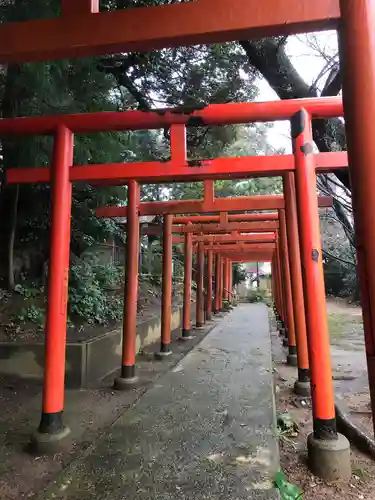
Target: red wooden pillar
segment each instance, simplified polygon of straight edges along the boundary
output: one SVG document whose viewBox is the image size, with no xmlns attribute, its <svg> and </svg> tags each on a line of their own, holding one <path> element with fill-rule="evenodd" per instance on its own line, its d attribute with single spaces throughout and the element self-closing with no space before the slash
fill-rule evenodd
<svg viewBox="0 0 375 500">
<path fill-rule="evenodd" d="M 220 308 L 220 268 L 221 264 L 220 261 L 220 257 L 218 253 L 216 253 L 215 258 L 215 293 L 214 310 L 214 314 L 216 314 L 219 312 Z"/>
<path fill-rule="evenodd" d="M 280 314 L 280 308 L 279 285 L 279 279 L 277 259 L 277 253 L 275 250 L 272 260 L 272 269 L 273 287 L 274 307 L 274 311 L 275 315 L 276 325 L 277 330 L 280 326 L 281 317 Z"/>
<path fill-rule="evenodd" d="M 182 332 L 181 339 L 186 340 L 191 339 L 191 298 L 192 276 L 192 233 L 185 233 L 184 251 L 185 255 L 184 266 L 184 286 L 183 309 L 183 319 Z"/>
<path fill-rule="evenodd" d="M 197 285 L 196 308 L 196 327 L 198 328 L 203 327 L 204 323 L 204 245 L 203 241 L 198 243 L 197 260 Z"/>
<path fill-rule="evenodd" d="M 279 210 L 280 238 L 280 245 L 284 279 L 285 304 L 286 320 L 286 343 L 289 351 L 287 359 L 288 363 L 293 366 L 297 366 L 297 357 L 295 329 L 293 304 L 291 284 L 291 279 L 289 262 L 289 258 L 287 234 L 285 212 L 284 208 Z"/>
<path fill-rule="evenodd" d="M 341 14 L 340 53 L 341 68 L 343 76 L 343 99 L 350 174 L 356 235 L 356 245 L 359 277 L 361 289 L 361 302 L 363 315 L 366 352 L 374 431 L 375 429 L 375 265 L 375 234 L 374 230 L 375 210 L 374 181 L 375 150 L 374 129 L 375 103 L 375 0 L 340 0 Z"/>
<path fill-rule="evenodd" d="M 227 260 L 226 269 L 226 279 L 227 301 L 229 302 L 231 297 L 230 294 L 230 269 L 231 265 L 229 257 Z"/>
<path fill-rule="evenodd" d="M 276 269 L 275 256 L 273 256 L 272 259 L 271 267 L 272 285 L 272 286 L 273 308 L 275 313 L 277 312 L 277 293 L 276 274 Z"/>
<path fill-rule="evenodd" d="M 283 184 L 288 242 L 290 268 L 294 316 L 294 321 L 296 338 L 298 369 L 298 378 L 295 384 L 295 389 L 296 393 L 304 396 L 308 396 L 310 391 L 310 378 L 308 354 L 305 312 L 304 298 L 303 293 L 302 275 L 298 229 L 294 173 L 292 172 L 285 174 Z"/>
<path fill-rule="evenodd" d="M 293 147 L 296 165 L 296 194 L 298 215 L 304 296 L 305 300 L 307 333 L 311 378 L 314 426 L 315 437 L 319 439 L 337 439 L 336 425 L 330 354 L 330 345 L 326 307 L 326 301 L 322 259 L 321 240 L 318 207 L 315 167 L 311 122 L 311 116 L 303 109 L 292 118 L 292 127 Z"/>
<path fill-rule="evenodd" d="M 172 302 L 172 228 L 173 216 L 169 214 L 164 215 L 163 236 L 163 267 L 162 290 L 162 303 L 161 326 L 161 343 L 160 352 L 157 353 L 158 357 L 164 357 L 171 354 L 171 324 Z"/>
<path fill-rule="evenodd" d="M 207 283 L 206 287 L 207 291 L 206 312 L 206 318 L 209 322 L 212 318 L 212 299 L 213 291 L 212 287 L 213 267 L 213 251 L 208 249 L 207 254 Z"/>
<path fill-rule="evenodd" d="M 114 388 L 122 391 L 137 382 L 138 378 L 135 374 L 136 342 L 137 307 L 138 287 L 139 245 L 139 239 L 140 235 L 139 222 L 140 186 L 138 182 L 131 180 L 128 184 L 128 204 L 127 227 L 126 256 L 124 302 L 122 359 L 121 376 L 115 379 Z"/>
<path fill-rule="evenodd" d="M 229 300 L 231 304 L 233 301 L 232 289 L 233 287 L 233 265 L 231 260 L 229 260 L 229 267 L 228 271 L 229 275 L 228 280 L 229 283 L 228 288 L 230 293 L 229 294 Z"/>
<path fill-rule="evenodd" d="M 275 251 L 274 258 L 274 267 L 275 285 L 276 307 L 276 319 L 279 323 L 281 320 L 281 309 L 280 288 L 280 279 L 278 261 L 278 255 L 277 251 Z"/>
<path fill-rule="evenodd" d="M 222 311 L 223 311 L 223 307 L 224 287 L 224 273 L 225 259 L 221 257 L 220 260 L 220 266 L 219 281 L 220 285 L 219 304 L 219 310 Z"/>
<path fill-rule="evenodd" d="M 281 260 L 280 245 L 280 241 L 279 236 L 276 242 L 276 260 L 278 283 L 278 293 L 279 303 L 278 318 L 281 323 L 281 329 L 283 330 L 285 326 L 285 319 L 284 300 L 283 281 L 284 279 L 282 271 Z"/>
<path fill-rule="evenodd" d="M 229 260 L 228 258 L 224 258 L 223 271 L 223 300 L 226 301 L 228 300 L 228 274 Z"/>
<path fill-rule="evenodd" d="M 311 120 L 306 110 L 302 109 L 292 117 L 291 126 L 295 164 L 296 193 L 304 295 L 311 382 L 311 390 L 313 414 L 313 432 L 307 440 L 309 463 L 312 472 L 327 480 L 349 480 L 351 475 L 350 454 L 350 445 L 345 437 L 337 433 L 330 353 L 330 341 L 327 316 L 319 218 Z"/>
<path fill-rule="evenodd" d="M 276 258 L 275 253 L 272 258 L 271 272 L 272 280 L 272 293 L 274 305 L 274 311 L 277 316 L 278 313 L 278 308 L 279 310 L 278 303 L 278 292 L 277 275 L 277 271 Z"/>
<path fill-rule="evenodd" d="M 58 443 L 69 434 L 69 430 L 63 423 L 65 363 L 67 310 L 70 243 L 70 225 L 71 217 L 72 185 L 69 179 L 69 169 L 73 161 L 73 135 L 65 126 L 61 125 L 57 129 L 55 137 L 51 172 L 52 176 L 51 185 L 51 219 L 49 272 L 48 281 L 48 297 L 45 336 L 45 364 L 41 421 L 37 432 L 34 437 L 34 444 L 43 452 L 53 452 Z"/>
</svg>

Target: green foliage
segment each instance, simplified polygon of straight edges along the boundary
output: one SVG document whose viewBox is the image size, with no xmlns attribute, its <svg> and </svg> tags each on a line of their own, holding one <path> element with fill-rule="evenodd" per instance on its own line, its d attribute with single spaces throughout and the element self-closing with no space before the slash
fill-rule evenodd
<svg viewBox="0 0 375 500">
<path fill-rule="evenodd" d="M 15 292 L 21 295 L 27 299 L 35 299 L 41 292 L 41 290 L 35 287 L 28 287 L 24 285 L 20 284 L 16 284 L 14 290 Z"/>
<path fill-rule="evenodd" d="M 26 323 L 24 322 L 29 322 L 33 323 L 37 326 L 39 330 L 43 329 L 45 321 L 45 317 L 44 310 L 38 307 L 31 303 L 27 308 L 22 309 L 20 314 L 19 314 L 17 319 L 21 322 Z"/>
<path fill-rule="evenodd" d="M 256 97 L 255 72 L 248 64 L 248 57 L 237 42 L 158 50 L 147 54 L 131 53 L 81 59 L 51 61 L 8 66 L 0 75 L 0 118 L 59 114 L 185 106 L 195 109 L 214 103 L 249 101 Z M 95 208 L 102 205 L 127 204 L 127 190 L 123 186 L 99 188 L 83 184 L 74 184 L 73 189 L 71 228 L 71 251 L 73 264 L 70 279 L 69 312 L 85 321 L 100 323 L 117 319 L 121 312 L 121 300 L 106 289 L 111 271 L 79 258 L 89 249 L 94 249 L 99 243 L 112 239 L 121 244 L 123 240 L 123 230 L 115 221 L 96 218 Z M 14 253 L 22 260 L 29 259 L 27 272 L 44 282 L 43 267 L 48 262 L 50 218 L 50 185 L 24 185 L 20 187 L 15 220 L 4 216 L 0 221 L 0 249 L 4 264 L 2 274 L 7 274 L 6 265 L 10 232 L 15 229 Z M 76 135 L 74 141 L 74 164 L 112 163 L 168 160 L 170 156 L 169 130 L 133 131 Z M 188 156 L 192 159 L 252 155 L 270 152 L 270 148 L 267 138 L 268 125 L 245 125 L 220 127 L 189 127 L 187 133 Z M 9 168 L 50 166 L 53 142 L 51 137 L 2 137 L 1 141 L 0 170 L 0 182 Z M 55 16 L 60 13 L 61 2 L 57 0 L 15 0 L 3 6 L 0 12 L 0 23 Z M 143 200 L 184 199 L 201 199 L 203 195 L 203 183 L 176 183 L 172 185 L 143 185 L 141 195 Z M 280 192 L 280 179 L 254 179 L 245 181 L 217 181 L 215 186 L 216 196 L 235 196 L 268 192 Z M 101 9 L 105 10 L 170 3 L 166 0 L 101 0 Z M 0 213 L 13 214 L 14 189 L 1 183 Z M 240 266 L 235 266 L 233 284 L 243 281 L 245 276 Z M 149 263 L 153 274 L 161 274 L 161 259 Z M 175 255 L 175 275 L 181 276 L 180 256 Z M 33 298 L 34 291 L 23 289 L 17 290 L 27 298 Z"/>
<path fill-rule="evenodd" d="M 247 273 L 245 269 L 242 264 L 238 263 L 234 263 L 232 267 L 232 271 L 233 275 L 232 278 L 232 282 L 233 286 L 234 286 L 246 280 L 247 276 Z"/>
<path fill-rule="evenodd" d="M 352 266 L 346 265 L 332 258 L 326 258 L 324 265 L 324 273 L 326 294 L 336 297 L 346 297 L 355 299 L 358 292 L 357 288 L 358 288 L 356 268 Z"/>
<path fill-rule="evenodd" d="M 297 486 L 293 484 L 288 482 L 287 478 L 283 472 L 279 471 L 275 475 L 275 483 L 280 492 L 281 498 L 283 500 L 302 500 L 303 491 Z"/>
<path fill-rule="evenodd" d="M 70 315 L 91 324 L 95 323 L 100 324 L 117 321 L 121 317 L 122 311 L 122 299 L 110 291 L 121 281 L 121 274 L 117 268 L 111 265 L 106 265 L 100 264 L 95 260 L 77 259 L 73 264 L 70 271 L 69 294 L 69 301 L 68 306 Z"/>
<path fill-rule="evenodd" d="M 264 289 L 260 289 L 256 288 L 257 289 L 253 289 L 249 290 L 247 297 L 250 303 L 252 303 L 265 302 L 268 295 L 268 291 Z"/>
</svg>

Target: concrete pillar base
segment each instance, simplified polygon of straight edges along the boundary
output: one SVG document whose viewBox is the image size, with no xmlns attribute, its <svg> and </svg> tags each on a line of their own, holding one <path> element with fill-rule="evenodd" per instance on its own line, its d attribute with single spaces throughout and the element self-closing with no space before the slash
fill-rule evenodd
<svg viewBox="0 0 375 500">
<path fill-rule="evenodd" d="M 194 330 L 198 331 L 202 331 L 204 330 L 204 326 L 202 325 L 196 325 L 194 328 Z"/>
<path fill-rule="evenodd" d="M 285 337 L 282 339 L 282 343 L 284 347 L 288 347 L 289 345 L 289 341 L 287 337 Z"/>
<path fill-rule="evenodd" d="M 296 380 L 295 384 L 294 385 L 294 393 L 302 397 L 310 397 L 311 393 L 310 381 L 302 381 Z"/>
<path fill-rule="evenodd" d="M 135 387 L 139 381 L 139 377 L 135 376 L 127 378 L 121 377 L 119 377 L 114 380 L 114 386 L 113 386 L 115 390 L 124 391 L 131 389 Z"/>
<path fill-rule="evenodd" d="M 315 439 L 314 434 L 310 434 L 307 441 L 308 455 L 308 461 L 309 467 L 312 473 L 317 476 L 328 482 L 348 482 L 351 477 L 350 444 L 346 437 L 338 433 L 338 440 Z"/>
<path fill-rule="evenodd" d="M 69 447 L 70 441 L 69 437 L 70 435 L 70 429 L 64 425 L 59 431 L 51 433 L 43 433 L 38 430 L 31 436 L 30 445 L 31 451 L 38 454 L 43 455 L 50 455 L 58 453 Z"/>
<path fill-rule="evenodd" d="M 211 321 L 212 319 L 212 314 L 210 313 L 206 313 L 206 321 Z"/>
<path fill-rule="evenodd" d="M 287 359 L 287 364 L 294 367 L 298 366 L 298 362 L 297 355 L 295 354 L 288 354 Z"/>
<path fill-rule="evenodd" d="M 162 360 L 171 355 L 172 355 L 172 351 L 170 350 L 165 352 L 161 351 L 155 353 L 155 358 L 159 360 Z"/>
<path fill-rule="evenodd" d="M 183 341 L 187 341 L 192 339 L 195 337 L 191 334 L 191 330 L 189 330 L 183 329 L 182 332 L 181 337 L 179 337 L 179 340 Z"/>
</svg>

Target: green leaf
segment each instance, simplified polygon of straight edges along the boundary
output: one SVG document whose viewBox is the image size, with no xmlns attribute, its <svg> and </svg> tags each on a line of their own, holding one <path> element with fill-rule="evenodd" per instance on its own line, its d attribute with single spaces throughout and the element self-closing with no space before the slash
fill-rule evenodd
<svg viewBox="0 0 375 500">
<path fill-rule="evenodd" d="M 283 472 L 279 471 L 275 474 L 275 483 L 280 492 L 282 500 L 296 500 L 302 499 L 302 495 L 303 493 L 301 489 L 297 486 L 291 483 L 289 483 L 286 477 Z"/>
</svg>

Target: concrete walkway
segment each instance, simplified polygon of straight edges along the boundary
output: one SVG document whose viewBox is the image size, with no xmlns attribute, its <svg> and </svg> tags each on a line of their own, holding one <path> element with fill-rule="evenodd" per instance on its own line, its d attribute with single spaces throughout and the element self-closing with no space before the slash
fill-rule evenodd
<svg viewBox="0 0 375 500">
<path fill-rule="evenodd" d="M 86 500 L 91 499 L 163 500 L 270 499 L 279 497 L 272 487 L 273 476 L 278 466 L 278 452 L 275 434 L 275 416 L 269 327 L 267 311 L 264 305 L 242 304 L 220 321 L 210 334 L 173 369 L 162 377 L 139 401 L 136 406 L 119 418 L 98 441 L 86 456 L 72 463 L 38 499 Z"/>
</svg>

